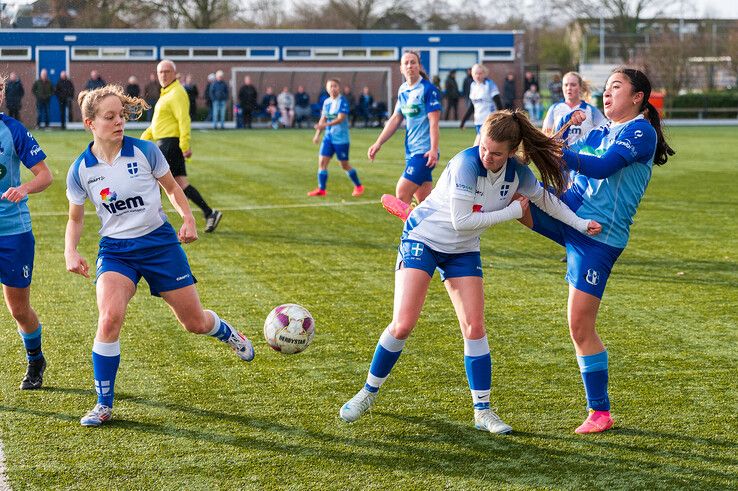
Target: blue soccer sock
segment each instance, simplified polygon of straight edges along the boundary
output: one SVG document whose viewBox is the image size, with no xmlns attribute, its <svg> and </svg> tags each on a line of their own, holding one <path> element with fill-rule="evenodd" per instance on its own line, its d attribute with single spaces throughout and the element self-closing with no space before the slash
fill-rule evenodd
<svg viewBox="0 0 738 491">
<path fill-rule="evenodd" d="M 43 356 L 41 345 L 42 345 L 42 327 L 40 323 L 37 328 L 31 333 L 26 333 L 20 330 L 18 331 L 23 341 L 26 352 L 27 361 L 31 362 L 42 358 Z"/>
<path fill-rule="evenodd" d="M 598 411 L 610 411 L 610 403 L 608 393 L 608 354 L 606 350 L 599 353 L 591 355 L 577 355 L 577 360 L 584 385 L 588 408 Z"/>
<path fill-rule="evenodd" d="M 105 343 L 95 340 L 93 346 L 92 358 L 95 386 L 98 397 L 98 403 L 104 405 L 111 407 L 113 406 L 114 392 L 114 384 L 120 361 L 120 343 L 117 341 L 110 343 Z"/>
<path fill-rule="evenodd" d="M 318 182 L 319 189 L 324 190 L 326 189 L 328 177 L 328 171 L 326 170 L 319 170 L 317 174 Z"/>
<path fill-rule="evenodd" d="M 362 184 L 361 183 L 358 177 L 358 173 L 357 173 L 356 169 L 352 168 L 351 170 L 347 171 L 346 172 L 347 175 L 351 180 L 355 186 L 359 186 Z"/>
<path fill-rule="evenodd" d="M 388 327 L 381 335 L 374 354 L 367 377 L 365 388 L 371 392 L 377 392 L 388 376 L 390 372 L 400 356 L 405 344 L 405 340 L 395 338 L 390 332 Z"/>
<path fill-rule="evenodd" d="M 207 334 L 223 342 L 228 342 L 231 336 L 233 330 L 231 326 L 226 322 L 220 319 L 218 315 L 214 311 L 210 310 L 205 310 L 206 313 L 210 313 L 213 318 L 213 327 L 209 333 Z"/>
<path fill-rule="evenodd" d="M 474 340 L 464 338 L 464 358 L 467 377 L 475 409 L 490 409 L 491 376 L 492 362 L 487 336 Z"/>
</svg>

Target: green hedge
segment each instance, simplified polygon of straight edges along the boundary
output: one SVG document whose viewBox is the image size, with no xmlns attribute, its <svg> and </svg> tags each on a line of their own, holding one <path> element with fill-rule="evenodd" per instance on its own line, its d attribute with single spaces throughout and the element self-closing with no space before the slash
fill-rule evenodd
<svg viewBox="0 0 738 491">
<path fill-rule="evenodd" d="M 693 112 L 681 111 L 673 113 L 673 117 L 678 118 L 697 118 L 701 116 L 705 118 L 715 119 L 716 118 L 734 118 L 738 117 L 738 90 L 732 90 L 728 91 L 716 91 L 701 93 L 693 93 L 681 95 L 672 98 L 667 103 L 672 109 L 689 109 L 693 108 L 698 110 Z M 717 109 L 732 109 L 734 107 L 737 111 L 723 112 L 710 112 L 710 110 Z"/>
</svg>

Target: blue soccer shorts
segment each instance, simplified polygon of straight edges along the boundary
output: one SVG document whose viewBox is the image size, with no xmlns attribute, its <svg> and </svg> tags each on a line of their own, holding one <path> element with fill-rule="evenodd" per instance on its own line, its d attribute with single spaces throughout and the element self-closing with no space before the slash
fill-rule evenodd
<svg viewBox="0 0 738 491">
<path fill-rule="evenodd" d="M 111 271 L 119 273 L 129 278 L 136 286 L 142 276 L 149 285 L 151 295 L 160 297 L 160 293 L 179 289 L 197 283 L 196 279 L 192 273 L 185 253 L 180 244 L 176 243 L 126 252 L 112 252 L 101 249 L 98 254 L 96 275 L 98 279 L 103 273 Z"/>
<path fill-rule="evenodd" d="M 7 286 L 17 288 L 25 288 L 31 285 L 34 261 L 35 239 L 32 231 L 0 237 L 0 282 Z"/>
<path fill-rule="evenodd" d="M 428 159 L 422 154 L 417 154 L 406 159 L 406 166 L 404 171 L 402 177 L 418 185 L 422 185 L 426 182 L 432 182 L 432 171 L 433 169 L 427 166 Z"/>
<path fill-rule="evenodd" d="M 323 138 L 320 149 L 320 156 L 332 158 L 335 153 L 337 160 L 343 162 L 349 160 L 349 149 L 350 145 L 349 143 L 343 144 L 335 144 L 328 138 Z"/>
<path fill-rule="evenodd" d="M 422 242 L 404 239 L 399 246 L 395 269 L 408 268 L 424 270 L 431 278 L 437 268 L 442 281 L 450 278 L 474 276 L 483 277 L 481 258 L 479 251 L 453 254 L 439 252 L 432 249 Z"/>
<path fill-rule="evenodd" d="M 567 259 L 567 272 L 565 278 L 570 285 L 579 290 L 601 299 L 608 279 L 614 264 L 623 250 L 597 241 L 548 215 L 535 205 L 531 203 L 530 208 L 533 221 L 533 230 L 565 247 Z"/>
</svg>

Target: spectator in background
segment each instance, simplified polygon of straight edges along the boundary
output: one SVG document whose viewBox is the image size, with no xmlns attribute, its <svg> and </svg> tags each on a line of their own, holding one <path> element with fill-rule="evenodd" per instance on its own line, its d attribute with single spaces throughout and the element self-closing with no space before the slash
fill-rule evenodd
<svg viewBox="0 0 738 491">
<path fill-rule="evenodd" d="M 462 95 L 464 98 L 467 111 L 472 105 L 470 98 L 470 91 L 473 80 L 472 69 L 468 68 L 466 73 L 466 77 L 464 79 L 462 83 Z"/>
<path fill-rule="evenodd" d="M 318 103 L 321 108 L 324 102 L 329 96 L 329 95 L 325 88 L 322 88 L 320 93 L 319 94 Z"/>
<path fill-rule="evenodd" d="M 57 97 L 59 106 L 61 126 L 62 129 L 66 129 L 66 121 L 72 122 L 72 107 L 69 102 L 74 100 L 75 90 L 73 83 L 69 79 L 66 71 L 61 71 L 54 92 Z"/>
<path fill-rule="evenodd" d="M 530 71 L 526 71 L 524 77 L 524 91 L 528 91 L 531 85 L 534 84 L 538 87 L 539 86 L 538 81 L 534 74 Z"/>
<path fill-rule="evenodd" d="M 261 105 L 264 111 L 270 116 L 271 120 L 271 125 L 273 129 L 278 129 L 278 120 L 277 99 L 275 95 L 273 94 L 273 90 L 271 86 L 265 88 L 265 93 L 262 99 L 262 103 Z"/>
<path fill-rule="evenodd" d="M 212 100 L 210 94 L 210 88 L 215 81 L 215 73 L 210 73 L 207 77 L 207 82 L 204 91 L 204 97 L 206 101 L 206 105 L 208 109 L 208 114 L 205 121 L 212 121 L 213 117 Z"/>
<path fill-rule="evenodd" d="M 218 70 L 215 75 L 215 81 L 210 85 L 209 94 L 212 102 L 213 122 L 213 128 L 217 129 L 220 125 L 220 129 L 224 129 L 224 124 L 226 113 L 226 108 L 229 97 L 229 88 L 227 83 L 224 79 L 224 73 L 222 70 Z"/>
<path fill-rule="evenodd" d="M 42 121 L 47 129 L 49 126 L 49 111 L 50 99 L 53 93 L 53 86 L 48 77 L 48 73 L 46 69 L 41 69 L 39 77 L 34 83 L 32 87 L 32 92 L 36 99 L 37 117 L 37 123 L 36 127 L 40 128 Z"/>
<path fill-rule="evenodd" d="M 533 83 L 525 92 L 523 96 L 524 109 L 527 111 L 531 120 L 536 124 L 540 122 L 541 114 L 541 99 L 538 90 L 537 84 Z"/>
<path fill-rule="evenodd" d="M 5 83 L 5 100 L 8 111 L 10 117 L 20 121 L 20 111 L 22 104 L 22 99 L 25 94 L 24 88 L 16 72 L 10 72 L 8 79 Z"/>
<path fill-rule="evenodd" d="M 364 121 L 364 128 L 368 127 L 371 117 L 372 109 L 374 102 L 373 96 L 370 93 L 369 86 L 364 86 L 361 94 L 358 101 L 357 108 L 357 113 Z"/>
<path fill-rule="evenodd" d="M 300 85 L 295 94 L 295 122 L 298 127 L 302 127 L 302 122 L 306 122 L 309 124 L 311 115 L 310 98 L 309 94 L 305 91 L 304 86 Z"/>
<path fill-rule="evenodd" d="M 127 84 L 124 89 L 125 94 L 131 97 L 136 98 L 140 97 L 141 93 L 141 89 L 136 76 L 132 75 L 128 78 Z"/>
<path fill-rule="evenodd" d="M 508 72 L 504 82 L 503 89 L 503 95 L 505 108 L 512 111 L 515 107 L 515 101 L 517 98 L 516 81 L 513 72 Z"/>
<path fill-rule="evenodd" d="M 351 126 L 353 126 L 353 122 L 356 106 L 356 100 L 352 93 L 351 86 L 345 85 L 342 91 L 342 95 L 349 105 L 349 117 L 351 122 L 352 120 Z"/>
<path fill-rule="evenodd" d="M 197 86 L 193 81 L 192 75 L 188 74 L 185 78 L 185 83 L 183 86 L 188 96 L 189 102 L 190 103 L 189 110 L 191 121 L 193 121 L 196 119 L 197 105 L 197 100 L 199 93 Z"/>
<path fill-rule="evenodd" d="M 150 107 L 150 109 L 146 111 L 146 120 L 151 121 L 153 116 L 154 108 L 160 96 L 161 86 L 157 79 L 157 74 L 151 73 L 149 77 L 149 81 L 144 88 L 144 98 L 146 102 Z"/>
<path fill-rule="evenodd" d="M 550 94 L 552 104 L 555 103 L 560 102 L 564 100 L 563 90 L 563 86 L 561 78 L 558 74 L 554 74 L 551 80 L 548 84 L 548 87 Z"/>
<path fill-rule="evenodd" d="M 241 107 L 244 127 L 248 128 L 252 128 L 252 122 L 253 114 L 257 109 L 257 99 L 258 95 L 255 87 L 252 82 L 251 78 L 248 75 L 243 78 L 243 85 L 239 88 L 238 97 L 239 103 Z"/>
<path fill-rule="evenodd" d="M 105 86 L 106 82 L 102 78 L 97 70 L 92 70 L 90 73 L 90 79 L 86 82 L 85 87 L 86 90 L 93 90 Z"/>
<path fill-rule="evenodd" d="M 284 127 L 291 128 L 294 118 L 295 99 L 293 94 L 289 90 L 288 86 L 284 86 L 282 92 L 277 97 L 277 102 L 279 110 L 281 114 L 281 122 Z"/>
<path fill-rule="evenodd" d="M 447 105 L 446 110 L 445 120 L 449 120 L 452 109 L 454 113 L 454 120 L 458 120 L 458 104 L 460 97 L 460 93 L 456 78 L 456 70 L 450 70 L 444 84 L 446 101 Z"/>
</svg>

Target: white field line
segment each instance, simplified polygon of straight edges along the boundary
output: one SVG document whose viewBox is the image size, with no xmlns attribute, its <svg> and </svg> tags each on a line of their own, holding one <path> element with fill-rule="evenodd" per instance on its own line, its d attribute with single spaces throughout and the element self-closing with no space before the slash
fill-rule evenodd
<svg viewBox="0 0 738 491">
<path fill-rule="evenodd" d="M 293 204 L 257 205 L 251 205 L 236 207 L 218 207 L 217 209 L 221 211 L 245 211 L 260 210 L 283 209 L 306 208 L 329 207 L 359 206 L 366 205 L 379 205 L 380 201 L 365 201 L 348 201 L 328 203 L 315 203 Z M 68 216 L 68 211 L 31 211 L 31 217 L 42 216 Z M 175 211 L 172 207 L 164 210 L 168 213 L 174 213 Z M 86 211 L 84 215 L 95 215 L 95 212 L 90 211 Z"/>
<path fill-rule="evenodd" d="M 3 447 L 2 441 L 0 441 L 0 491 L 12 491 L 12 489 L 6 475 L 5 457 Z"/>
</svg>

